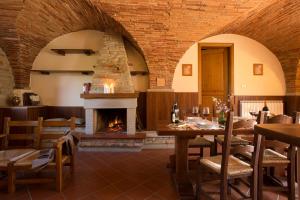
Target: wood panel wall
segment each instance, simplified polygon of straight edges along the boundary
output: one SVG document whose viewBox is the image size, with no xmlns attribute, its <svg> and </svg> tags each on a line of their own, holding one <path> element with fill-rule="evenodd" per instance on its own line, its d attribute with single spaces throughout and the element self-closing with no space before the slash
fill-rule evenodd
<svg viewBox="0 0 300 200">
<path fill-rule="evenodd" d="M 296 111 L 297 112 L 300 111 L 300 96 L 285 96 L 285 113 L 291 116 L 294 116 Z"/>
<path fill-rule="evenodd" d="M 147 117 L 147 130 L 156 130 L 158 122 L 170 122 L 170 115 L 172 106 L 175 101 L 178 102 L 181 114 L 180 117 L 183 118 L 183 112 L 190 114 L 192 113 L 192 107 L 198 105 L 198 93 L 194 92 L 184 92 L 180 93 L 168 92 L 147 92 L 147 111 L 146 109 Z M 282 100 L 285 104 L 284 111 L 288 111 L 284 113 L 291 113 L 290 111 L 292 108 L 293 104 L 297 104 L 297 102 L 300 102 L 300 98 L 296 99 L 291 97 L 287 98 L 284 96 L 233 96 L 233 108 L 235 112 L 235 116 L 239 114 L 239 101 L 244 100 Z M 298 110 L 300 110 L 300 105 L 298 105 Z M 291 104 L 291 106 L 288 105 Z"/>
</svg>

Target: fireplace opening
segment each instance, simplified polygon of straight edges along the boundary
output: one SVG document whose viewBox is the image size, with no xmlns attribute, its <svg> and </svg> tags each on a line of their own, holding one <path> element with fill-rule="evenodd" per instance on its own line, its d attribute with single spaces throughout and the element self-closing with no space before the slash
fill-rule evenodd
<svg viewBox="0 0 300 200">
<path fill-rule="evenodd" d="M 95 132 L 102 133 L 125 133 L 127 129 L 126 124 L 127 124 L 126 113 L 126 109 L 98 109 L 97 112 L 98 112 L 97 117 L 97 131 Z"/>
</svg>

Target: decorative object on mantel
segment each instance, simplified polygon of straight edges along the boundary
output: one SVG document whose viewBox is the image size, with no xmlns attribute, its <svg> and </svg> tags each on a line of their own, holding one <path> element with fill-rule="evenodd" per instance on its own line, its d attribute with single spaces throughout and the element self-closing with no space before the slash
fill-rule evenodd
<svg viewBox="0 0 300 200">
<path fill-rule="evenodd" d="M 182 76 L 192 76 L 192 64 L 182 64 Z"/>
<path fill-rule="evenodd" d="M 9 98 L 9 104 L 11 104 L 13 106 L 19 106 L 21 102 L 21 98 L 18 96 L 15 95 Z"/>
<path fill-rule="evenodd" d="M 157 86 L 160 87 L 164 87 L 166 84 L 165 78 L 161 78 L 157 77 Z"/>
<path fill-rule="evenodd" d="M 91 83 L 84 83 L 83 86 L 83 92 L 84 94 L 88 94 L 90 92 L 91 88 Z"/>
<path fill-rule="evenodd" d="M 263 75 L 263 64 L 253 64 L 253 75 Z"/>
<path fill-rule="evenodd" d="M 102 77 L 104 78 L 99 79 L 97 84 L 96 82 L 95 84 L 95 82 L 92 84 L 91 93 L 104 93 L 106 94 L 111 93 L 115 93 L 115 80 L 113 79 Z"/>
</svg>

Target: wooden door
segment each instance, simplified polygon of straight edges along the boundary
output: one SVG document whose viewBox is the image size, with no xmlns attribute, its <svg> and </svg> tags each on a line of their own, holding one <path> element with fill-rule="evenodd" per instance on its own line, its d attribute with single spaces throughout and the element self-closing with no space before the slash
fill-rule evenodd
<svg viewBox="0 0 300 200">
<path fill-rule="evenodd" d="M 202 106 L 206 106 L 210 107 L 210 112 L 213 113 L 213 106 L 212 97 L 217 97 L 225 100 L 229 92 L 229 77 L 228 52 L 228 48 L 206 48 L 201 50 L 201 56 L 202 60 L 201 69 L 202 79 L 201 83 L 202 87 L 201 86 L 202 92 L 201 90 L 202 96 Z"/>
</svg>

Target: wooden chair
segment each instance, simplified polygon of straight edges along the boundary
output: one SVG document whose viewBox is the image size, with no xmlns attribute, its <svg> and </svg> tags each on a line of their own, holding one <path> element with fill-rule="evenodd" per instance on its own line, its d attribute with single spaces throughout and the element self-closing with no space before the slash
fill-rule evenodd
<svg viewBox="0 0 300 200">
<path fill-rule="evenodd" d="M 253 129 L 254 127 L 255 121 L 251 120 L 240 120 L 238 121 L 233 123 L 233 129 Z M 249 136 L 247 136 L 247 139 L 244 139 L 243 136 L 239 135 L 237 136 L 232 136 L 231 142 L 231 146 L 247 145 L 251 144 L 251 139 L 254 139 L 252 138 L 251 137 L 249 141 Z M 218 150 L 217 148 L 219 143 L 219 145 L 223 145 L 224 141 L 224 137 L 223 135 L 219 135 L 214 137 L 214 145 L 215 149 L 214 150 L 215 154 L 217 154 Z"/>
<path fill-rule="evenodd" d="M 76 126 L 75 121 L 76 117 L 71 117 L 70 120 L 54 121 L 43 121 L 42 131 L 40 136 L 41 138 L 41 148 L 52 146 L 61 138 L 65 136 L 67 132 L 68 133 L 70 134 L 75 130 Z M 74 144 L 70 138 L 71 142 L 70 145 L 72 145 L 71 152 L 70 151 L 68 156 L 63 152 L 64 156 L 68 159 L 64 162 L 64 166 L 70 166 L 71 172 L 74 172 L 74 165 L 75 167 L 74 161 L 75 153 L 74 148 L 75 150 Z M 55 128 L 62 128 L 64 129 L 56 129 Z M 52 128 L 54 128 L 55 129 L 49 130 Z M 47 130 L 45 129 L 48 128 Z"/>
<path fill-rule="evenodd" d="M 225 132 L 224 142 L 222 146 L 222 155 L 207 157 L 200 159 L 198 171 L 197 186 L 197 190 L 196 194 L 198 199 L 202 199 L 204 197 L 203 199 L 214 199 L 210 196 L 216 192 L 207 192 L 204 187 L 211 183 L 216 183 L 216 180 L 220 182 L 219 189 L 220 187 L 220 200 L 227 200 L 230 193 L 231 188 L 235 190 L 245 199 L 256 199 L 257 195 L 257 184 L 255 184 L 257 180 L 257 172 L 256 168 L 258 160 L 258 152 L 255 151 L 251 164 L 246 163 L 230 154 L 231 152 L 236 153 L 239 151 L 245 149 L 241 146 L 231 147 L 231 143 L 233 126 L 233 112 L 230 112 L 227 117 Z M 231 183 L 232 180 L 241 179 L 246 178 L 251 178 L 250 196 L 247 196 Z"/>
<path fill-rule="evenodd" d="M 188 148 L 190 149 L 192 148 L 196 148 L 200 150 L 199 153 L 189 153 L 189 156 L 198 156 L 203 157 L 204 149 L 204 148 L 208 148 L 210 149 L 210 153 L 212 156 L 214 151 L 214 147 L 212 143 L 212 142 L 201 136 L 198 136 L 194 139 L 190 139 L 188 144 Z"/>
<path fill-rule="evenodd" d="M 260 167 L 258 172 L 259 176 L 259 181 L 258 185 L 259 189 L 258 194 L 260 199 L 264 198 L 263 197 L 263 190 L 280 191 L 284 191 L 288 192 L 288 196 L 292 197 L 295 196 L 295 169 L 294 171 L 295 166 L 294 159 L 290 159 L 291 157 L 295 157 L 296 153 L 295 147 L 291 147 L 287 144 L 274 140 L 268 140 L 268 138 L 262 137 L 261 144 L 261 150 L 260 154 L 262 157 L 262 161 L 260 161 L 262 167 Z M 293 118 L 285 115 L 277 115 L 273 117 L 269 118 L 264 117 L 262 112 L 259 113 L 260 119 L 260 123 L 272 123 L 289 124 L 293 123 Z M 278 168 L 276 167 L 287 168 L 287 186 L 284 186 L 279 179 L 274 176 L 274 168 Z M 278 183 L 278 186 L 270 186 L 264 185 L 263 180 L 263 168 L 267 169 L 266 170 L 266 174 L 273 182 Z M 285 151 L 288 147 L 288 155 L 284 155 Z"/>
<path fill-rule="evenodd" d="M 17 159 L 13 158 L 8 159 L 6 168 L 8 176 L 8 192 L 12 194 L 15 190 L 15 184 L 28 184 L 41 183 L 56 182 L 56 187 L 57 191 L 61 191 L 63 184 L 63 165 L 67 162 L 68 158 L 67 156 L 63 156 L 62 151 L 63 145 L 66 141 L 66 137 L 60 137 L 57 141 L 53 147 L 55 151 L 55 159 L 46 166 L 45 169 L 51 169 L 55 172 L 55 176 L 42 178 L 40 176 L 32 177 L 24 177 L 20 178 L 16 176 L 19 171 L 24 171 L 26 176 L 26 172 L 34 172 L 32 169 L 32 161 L 36 159 L 40 156 L 40 146 L 41 136 L 42 122 L 43 118 L 39 118 L 38 121 L 11 121 L 10 118 L 5 118 L 4 129 L 4 133 L 6 139 L 4 143 L 6 149 L 12 147 L 8 145 L 15 140 L 19 141 L 22 140 L 32 140 L 32 147 L 29 152 L 26 156 L 22 156 Z M 25 133 L 21 134 L 17 134 L 11 133 L 11 129 L 16 127 L 25 127 Z M 4 152 L 15 151 L 13 150 L 4 150 Z M 29 132 L 33 130 L 33 132 Z"/>
</svg>

